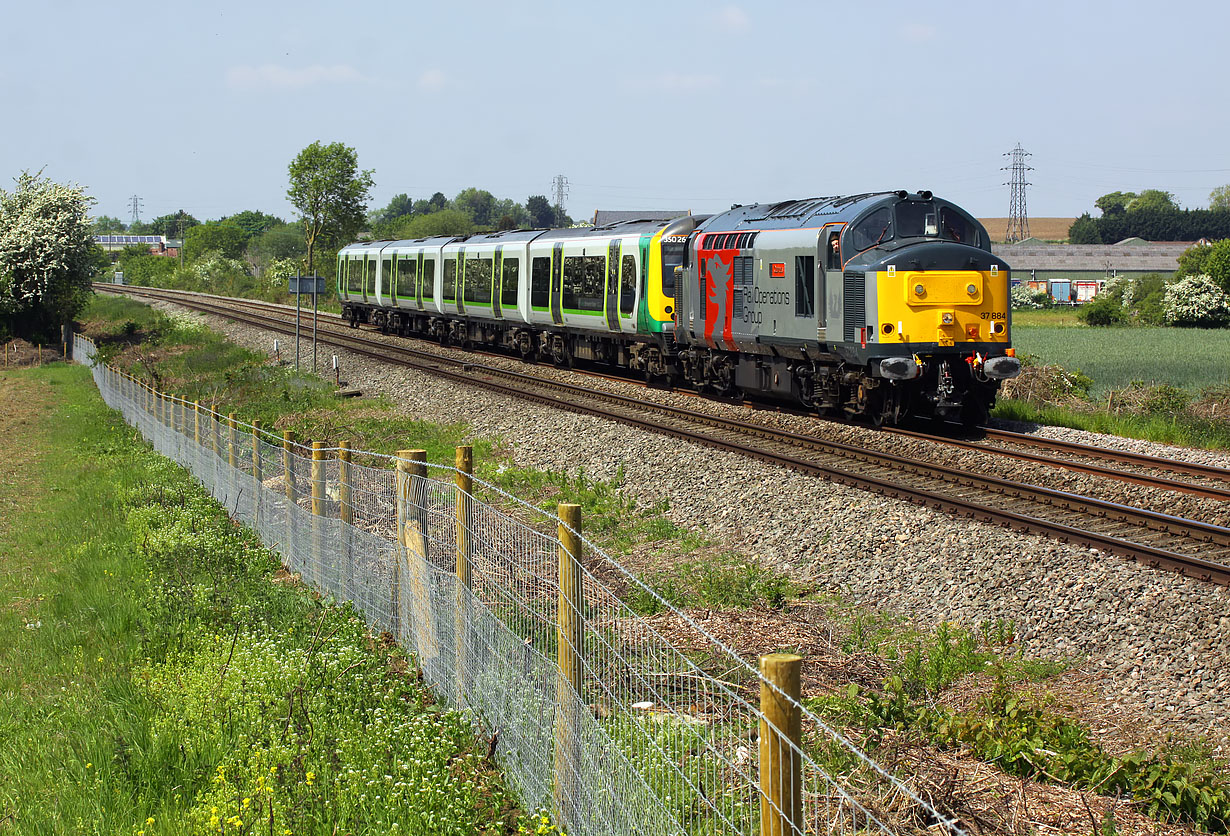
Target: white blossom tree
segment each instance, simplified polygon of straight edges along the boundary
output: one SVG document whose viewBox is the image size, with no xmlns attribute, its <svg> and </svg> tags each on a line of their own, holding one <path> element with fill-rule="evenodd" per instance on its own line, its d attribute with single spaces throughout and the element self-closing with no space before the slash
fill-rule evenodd
<svg viewBox="0 0 1230 836">
<path fill-rule="evenodd" d="M 26 171 L 15 179 L 16 189 L 11 192 L 0 189 L 0 328 L 27 335 L 47 332 L 70 320 L 85 304 L 91 292 L 90 283 L 98 264 L 89 209 L 94 202 L 79 186 L 58 184 L 38 173 Z"/>
<path fill-rule="evenodd" d="M 1230 323 L 1230 299 L 1217 282 L 1206 274 L 1187 277 L 1168 285 L 1164 297 L 1164 311 L 1167 324 L 1197 327 L 1222 327 Z"/>
</svg>

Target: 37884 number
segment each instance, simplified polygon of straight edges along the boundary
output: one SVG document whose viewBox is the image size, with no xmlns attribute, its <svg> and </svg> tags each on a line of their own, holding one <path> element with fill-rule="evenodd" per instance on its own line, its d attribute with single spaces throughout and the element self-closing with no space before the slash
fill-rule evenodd
<svg viewBox="0 0 1230 836">
<path fill-rule="evenodd" d="M 1001 320 L 1006 319 L 1006 313 L 1002 311 L 985 311 L 980 314 L 981 319 L 986 320 Z"/>
</svg>

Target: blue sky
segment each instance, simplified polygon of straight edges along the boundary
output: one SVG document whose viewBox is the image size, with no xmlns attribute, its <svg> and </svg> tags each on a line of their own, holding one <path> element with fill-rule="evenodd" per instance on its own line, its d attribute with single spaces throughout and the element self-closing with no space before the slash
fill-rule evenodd
<svg viewBox="0 0 1230 836">
<path fill-rule="evenodd" d="M 202 220 L 254 208 L 288 217 L 287 164 L 310 141 L 341 141 L 356 148 L 362 168 L 374 169 L 373 207 L 404 191 L 415 198 L 477 186 L 516 200 L 549 192 L 552 176 L 570 179 L 569 214 L 582 219 L 598 208 L 712 211 L 737 203 L 899 188 L 930 189 L 985 217 L 1008 215 L 1007 153 L 1019 141 L 1032 155 L 1028 207 L 1031 217 L 1078 215 L 1107 191 L 1163 188 L 1189 208 L 1205 206 L 1211 188 L 1230 182 L 1230 50 L 1224 48 L 1230 5 L 1219 2 L 901 2 L 341 3 L 94 4 L 50 1 L 6 5 L 0 39 L 0 183 L 27 169 L 83 184 L 98 201 L 95 212 L 129 219 L 129 197 L 141 195 L 145 220 L 183 208 Z"/>
</svg>

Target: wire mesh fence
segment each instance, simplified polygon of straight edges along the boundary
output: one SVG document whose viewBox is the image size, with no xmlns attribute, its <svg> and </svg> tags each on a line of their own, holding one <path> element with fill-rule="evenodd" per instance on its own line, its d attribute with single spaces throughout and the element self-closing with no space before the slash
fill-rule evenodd
<svg viewBox="0 0 1230 836">
<path fill-rule="evenodd" d="M 558 825 L 570 834 L 764 834 L 961 832 L 953 822 L 802 705 L 798 693 L 798 658 L 775 655 L 750 664 L 652 592 L 584 536 L 574 505 L 553 517 L 456 467 L 426 462 L 421 450 L 396 457 L 299 443 L 154 390 L 140 380 L 93 361 L 94 345 L 77 334 L 73 357 L 91 366 L 102 397 L 162 453 L 190 470 L 227 509 L 282 555 L 286 566 L 323 595 L 350 602 L 374 631 L 387 631 L 414 656 L 426 681 L 443 703 L 466 713 L 491 745 L 523 807 L 553 810 Z M 698 637 L 685 648 L 676 647 L 627 604 L 629 588 L 656 599 L 659 608 Z"/>
</svg>

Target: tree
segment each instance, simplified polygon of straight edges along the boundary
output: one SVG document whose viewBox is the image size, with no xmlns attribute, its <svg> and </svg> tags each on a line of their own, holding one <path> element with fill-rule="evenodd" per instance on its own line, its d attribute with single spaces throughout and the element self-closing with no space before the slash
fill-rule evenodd
<svg viewBox="0 0 1230 836">
<path fill-rule="evenodd" d="M 80 186 L 58 184 L 38 173 L 26 171 L 15 179 L 16 189 L 10 193 L 0 188 L 0 318 L 8 321 L 3 327 L 14 333 L 48 336 L 61 324 L 70 321 L 83 307 L 92 291 L 90 284 L 99 263 L 88 211 L 94 202 Z"/>
<path fill-rule="evenodd" d="M 498 219 L 498 215 L 493 217 L 496 203 L 495 197 L 488 191 L 471 187 L 461 191 L 452 201 L 453 208 L 462 211 L 472 219 L 475 225 L 482 227 L 492 226 Z"/>
<path fill-rule="evenodd" d="M 1214 242 L 1211 246 L 1205 248 L 1208 252 L 1204 262 L 1204 272 L 1225 292 L 1230 293 L 1230 238 Z"/>
<path fill-rule="evenodd" d="M 152 234 L 161 235 L 171 239 L 183 239 L 188 229 L 200 225 L 200 221 L 182 209 L 175 213 L 161 216 L 145 225 L 150 231 L 144 234 Z"/>
<path fill-rule="evenodd" d="M 526 208 L 530 216 L 530 222 L 534 228 L 545 228 L 553 226 L 555 219 L 555 213 L 547 198 L 542 195 L 531 195 L 526 202 Z"/>
<path fill-rule="evenodd" d="M 403 219 L 403 224 L 398 227 L 395 237 L 401 239 L 413 239 L 437 236 L 458 236 L 471 234 L 474 230 L 474 224 L 468 215 L 456 209 L 447 209 L 425 215 L 418 215 Z"/>
<path fill-rule="evenodd" d="M 93 225 L 94 234 L 98 235 L 105 234 L 123 233 L 127 227 L 120 219 L 105 215 L 94 218 Z"/>
<path fill-rule="evenodd" d="M 1127 212 L 1138 212 L 1143 210 L 1166 211 L 1177 211 L 1181 208 L 1176 202 L 1172 193 L 1156 189 L 1149 189 L 1142 192 L 1127 205 Z"/>
<path fill-rule="evenodd" d="M 281 226 L 286 223 L 283 219 L 264 213 L 258 210 L 246 210 L 219 220 L 232 224 L 243 230 L 249 240 L 271 228 Z"/>
<path fill-rule="evenodd" d="M 364 224 L 366 205 L 373 183 L 372 170 L 359 171 L 356 151 L 339 142 L 324 146 L 318 140 L 305 148 L 288 166 L 290 185 L 287 193 L 288 199 L 301 215 L 307 249 L 307 270 L 314 271 L 314 257 L 318 247 L 336 246 L 356 235 Z"/>
<path fill-rule="evenodd" d="M 1088 213 L 1084 213 L 1074 221 L 1069 230 L 1068 241 L 1072 244 L 1097 244 L 1102 243 L 1097 222 Z"/>
<path fill-rule="evenodd" d="M 414 213 L 414 201 L 405 193 L 401 193 L 394 196 L 386 207 L 370 212 L 369 219 L 373 224 L 392 221 Z"/>
<path fill-rule="evenodd" d="M 1138 197 L 1136 193 L 1116 191 L 1102 196 L 1095 201 L 1095 207 L 1099 209 L 1104 216 L 1123 213 L 1131 202 Z"/>
<path fill-rule="evenodd" d="M 208 252 L 215 252 L 225 258 L 236 259 L 241 256 L 248 240 L 246 233 L 240 228 L 229 221 L 212 221 L 188 229 L 184 239 L 184 258 L 192 262 Z"/>
<path fill-rule="evenodd" d="M 1210 192 L 1209 199 L 1210 204 L 1209 209 L 1215 211 L 1230 211 L 1230 184 L 1217 187 Z"/>
</svg>

